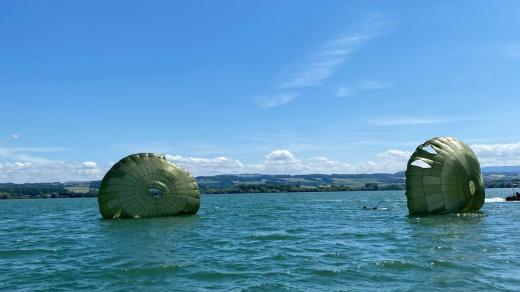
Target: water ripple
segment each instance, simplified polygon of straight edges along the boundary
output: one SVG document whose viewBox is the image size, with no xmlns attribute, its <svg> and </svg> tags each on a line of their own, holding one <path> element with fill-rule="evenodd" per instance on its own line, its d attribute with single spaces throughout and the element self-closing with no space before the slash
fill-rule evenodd
<svg viewBox="0 0 520 292">
<path fill-rule="evenodd" d="M 281 194 L 204 195 L 200 212 L 195 216 L 133 220 L 101 220 L 95 199 L 17 200 L 0 202 L 0 290 L 206 290 L 261 291 L 328 290 L 332 291 L 421 290 L 520 290 L 520 277 L 514 272 L 520 269 L 520 251 L 516 248 L 520 238 L 515 222 L 520 218 L 520 204 L 503 203 L 502 198 L 510 190 L 488 190 L 488 199 L 482 211 L 464 214 L 418 217 L 408 217 L 405 196 L 401 191 L 378 192 L 303 193 Z M 371 206 L 380 203 L 379 211 L 363 210 L 362 206 Z"/>
</svg>

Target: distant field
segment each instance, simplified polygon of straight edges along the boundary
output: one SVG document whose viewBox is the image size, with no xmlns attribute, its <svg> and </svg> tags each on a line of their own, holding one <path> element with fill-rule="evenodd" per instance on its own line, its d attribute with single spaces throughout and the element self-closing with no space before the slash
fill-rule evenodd
<svg viewBox="0 0 520 292">
<path fill-rule="evenodd" d="M 69 186 L 65 187 L 65 189 L 71 192 L 76 193 L 88 193 L 90 189 L 88 186 Z"/>
</svg>

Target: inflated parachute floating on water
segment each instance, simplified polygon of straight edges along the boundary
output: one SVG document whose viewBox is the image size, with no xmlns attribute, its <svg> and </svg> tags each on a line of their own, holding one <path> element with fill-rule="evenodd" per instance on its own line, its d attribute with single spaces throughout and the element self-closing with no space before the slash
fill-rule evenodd
<svg viewBox="0 0 520 292">
<path fill-rule="evenodd" d="M 447 137 L 429 139 L 423 144 L 419 145 L 408 161 L 406 173 L 406 192 L 408 209 L 411 215 L 428 214 L 437 214 L 478 210 L 483 206 L 485 197 L 484 185 L 479 162 L 475 154 L 470 147 L 456 138 Z"/>
<path fill-rule="evenodd" d="M 156 155 L 152 153 L 140 153 L 124 157 L 110 169 L 101 182 L 98 199 L 100 211 L 104 218 L 137 218 L 195 214 L 200 206 L 200 192 L 194 178 L 190 173 L 168 161 L 163 155 Z"/>
</svg>

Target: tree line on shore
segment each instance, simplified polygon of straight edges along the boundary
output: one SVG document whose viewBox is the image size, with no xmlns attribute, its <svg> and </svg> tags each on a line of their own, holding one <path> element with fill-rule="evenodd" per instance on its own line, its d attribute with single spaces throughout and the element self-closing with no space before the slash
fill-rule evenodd
<svg viewBox="0 0 520 292">
<path fill-rule="evenodd" d="M 202 193 L 210 194 L 243 193 L 273 193 L 296 192 L 325 192 L 348 191 L 365 191 L 388 190 L 404 190 L 404 185 L 395 184 L 379 186 L 378 184 L 368 183 L 361 187 L 355 187 L 344 185 L 332 185 L 310 186 L 303 185 L 271 184 L 242 184 L 220 188 L 209 187 L 203 186 L 200 188 Z"/>
<path fill-rule="evenodd" d="M 329 177 L 322 175 L 288 176 L 272 176 L 262 175 L 260 180 L 256 177 L 248 176 L 244 179 L 238 176 L 226 176 L 202 177 L 197 178 L 200 191 L 206 194 L 247 193 L 273 193 L 296 192 L 325 192 L 350 191 L 405 190 L 404 181 L 399 182 L 399 177 L 394 178 L 385 176 L 378 183 L 370 182 L 361 183 L 366 177 L 362 177 L 354 184 L 338 184 L 328 181 Z M 59 182 L 45 183 L 26 183 L 22 184 L 6 183 L 0 183 L 0 199 L 74 198 L 87 197 L 97 197 L 100 181 L 93 181 L 89 182 L 75 182 L 63 183 Z M 516 175 L 496 180 L 489 176 L 485 181 L 485 188 L 514 188 L 519 186 L 520 180 Z M 305 181 L 291 182 L 291 179 L 305 179 Z M 373 174 L 369 179 L 374 180 Z"/>
</svg>

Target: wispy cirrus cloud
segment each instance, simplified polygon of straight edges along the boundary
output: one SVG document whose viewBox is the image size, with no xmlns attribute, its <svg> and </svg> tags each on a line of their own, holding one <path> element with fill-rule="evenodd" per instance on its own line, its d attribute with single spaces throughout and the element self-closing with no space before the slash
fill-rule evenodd
<svg viewBox="0 0 520 292">
<path fill-rule="evenodd" d="M 392 86 L 392 84 L 386 82 L 375 80 L 364 80 L 360 81 L 357 87 L 362 90 L 374 90 L 387 88 Z"/>
<path fill-rule="evenodd" d="M 281 106 L 287 104 L 298 96 L 298 94 L 275 94 L 277 95 L 265 96 L 257 97 L 255 101 L 258 106 L 262 109 L 267 109 Z"/>
<path fill-rule="evenodd" d="M 31 153 L 44 153 L 59 152 L 67 150 L 67 148 L 57 147 L 0 147 L 0 157 L 5 156 L 14 156 L 22 154 Z"/>
<path fill-rule="evenodd" d="M 310 57 L 308 62 L 302 66 L 287 79 L 280 83 L 278 87 L 284 89 L 304 88 L 321 85 L 323 81 L 333 75 L 340 65 L 344 63 L 353 52 L 361 47 L 361 46 L 376 35 L 372 34 L 358 34 L 354 35 L 341 37 L 326 43 L 319 52 L 311 56 Z"/>
<path fill-rule="evenodd" d="M 388 117 L 386 118 L 376 119 L 369 121 L 372 124 L 376 126 L 402 126 L 415 125 L 434 124 L 443 123 L 446 121 L 439 119 L 418 118 L 416 117 Z"/>
<path fill-rule="evenodd" d="M 416 117 L 412 116 L 408 117 L 404 116 L 387 116 L 389 117 L 384 117 L 376 119 L 368 120 L 369 123 L 375 126 L 408 126 L 419 125 L 436 124 L 457 122 L 474 120 L 476 117 L 469 117 L 447 118 L 434 118 Z"/>
<path fill-rule="evenodd" d="M 302 94 L 305 89 L 322 85 L 328 79 L 333 76 L 342 65 L 350 58 L 353 53 L 361 48 L 372 39 L 380 35 L 383 27 L 391 22 L 384 18 L 378 16 L 369 19 L 363 23 L 363 27 L 356 32 L 344 34 L 334 39 L 328 41 L 318 47 L 316 51 L 308 56 L 301 64 L 296 66 L 277 84 L 275 93 L 265 96 L 259 101 L 259 99 L 254 99 L 257 106 L 262 109 L 267 109 L 282 106 L 288 104 Z M 366 90 L 381 88 L 387 84 L 374 81 L 369 81 L 359 84 L 359 89 Z M 340 94 L 346 95 L 346 89 L 340 90 Z"/>
<path fill-rule="evenodd" d="M 361 80 L 351 86 L 347 86 L 338 88 L 336 96 L 341 97 L 348 97 L 360 92 L 365 91 L 377 90 L 387 88 L 392 86 L 392 84 L 390 83 L 385 82 L 376 80 Z"/>
</svg>

